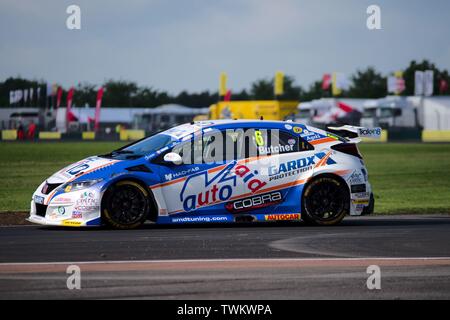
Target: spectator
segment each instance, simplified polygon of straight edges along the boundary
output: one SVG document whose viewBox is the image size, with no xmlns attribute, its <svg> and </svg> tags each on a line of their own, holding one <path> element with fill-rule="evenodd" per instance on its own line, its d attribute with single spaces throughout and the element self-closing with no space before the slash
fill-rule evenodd
<svg viewBox="0 0 450 320">
<path fill-rule="evenodd" d="M 34 140 L 36 132 L 36 123 L 35 125 L 34 121 L 31 121 L 28 127 L 27 138 L 30 140 Z"/>
<path fill-rule="evenodd" d="M 23 140 L 24 138 L 24 127 L 22 123 L 23 122 L 19 122 L 19 124 L 17 130 L 17 139 L 19 140 Z"/>
</svg>

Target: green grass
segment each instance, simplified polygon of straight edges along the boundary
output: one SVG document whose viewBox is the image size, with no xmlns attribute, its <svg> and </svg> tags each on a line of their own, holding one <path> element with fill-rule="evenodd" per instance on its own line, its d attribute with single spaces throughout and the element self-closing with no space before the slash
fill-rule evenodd
<svg viewBox="0 0 450 320">
<path fill-rule="evenodd" d="M 408 213 L 450 213 L 450 144 L 361 144 L 360 148 L 368 167 L 370 179 L 374 189 L 376 200 L 376 213 L 383 214 Z M 0 143 L 0 211 L 24 211 L 28 210 L 31 195 L 39 184 L 46 178 L 64 166 L 91 155 L 100 154 L 117 148 L 123 144 L 121 143 L 81 142 L 51 143 Z"/>
<path fill-rule="evenodd" d="M 376 202 L 376 213 L 382 214 L 409 213 L 450 213 L 450 144 L 360 144 L 360 150 L 364 157 L 369 173 L 369 178 L 374 191 Z"/>
<path fill-rule="evenodd" d="M 0 211 L 22 211 L 29 210 L 31 197 L 36 188 L 48 177 L 65 166 L 89 156 L 108 152 L 117 148 L 123 144 L 119 143 L 87 142 L 66 142 L 16 143 L 0 143 Z"/>
</svg>

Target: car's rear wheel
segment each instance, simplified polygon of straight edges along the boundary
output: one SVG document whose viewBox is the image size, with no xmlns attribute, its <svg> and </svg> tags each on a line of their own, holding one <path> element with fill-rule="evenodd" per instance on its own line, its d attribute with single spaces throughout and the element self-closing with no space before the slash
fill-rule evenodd
<svg viewBox="0 0 450 320">
<path fill-rule="evenodd" d="M 148 217 L 149 210 L 150 206 L 149 195 L 148 191 L 142 186 L 140 184 L 133 181 L 119 181 L 108 189 L 105 194 L 102 203 L 102 216 L 104 221 L 108 226 L 119 229 L 131 229 L 136 228 L 143 224 Z"/>
<path fill-rule="evenodd" d="M 307 184 L 303 193 L 302 209 L 302 218 L 306 223 L 316 225 L 335 225 L 341 222 L 345 216 L 349 211 L 349 204 L 350 198 L 348 189 L 344 181 L 336 177 L 330 176 L 322 176 L 316 178 Z"/>
</svg>

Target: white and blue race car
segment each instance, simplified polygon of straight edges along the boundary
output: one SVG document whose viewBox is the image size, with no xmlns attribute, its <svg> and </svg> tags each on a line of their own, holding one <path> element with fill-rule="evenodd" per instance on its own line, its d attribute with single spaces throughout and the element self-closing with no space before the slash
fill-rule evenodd
<svg viewBox="0 0 450 320">
<path fill-rule="evenodd" d="M 347 215 L 356 216 L 373 213 L 374 200 L 365 165 L 356 145 L 361 136 L 380 136 L 380 129 L 367 129 L 347 126 L 334 129 L 333 133 L 293 122 L 267 121 L 222 120 L 198 122 L 181 125 L 140 140 L 107 154 L 90 157 L 60 170 L 43 182 L 33 194 L 29 221 L 43 225 L 66 226 L 107 226 L 123 229 L 136 228 L 148 220 L 160 224 L 201 223 L 221 223 L 300 220 L 317 225 L 336 225 Z M 342 138 L 349 133 L 353 137 Z"/>
</svg>

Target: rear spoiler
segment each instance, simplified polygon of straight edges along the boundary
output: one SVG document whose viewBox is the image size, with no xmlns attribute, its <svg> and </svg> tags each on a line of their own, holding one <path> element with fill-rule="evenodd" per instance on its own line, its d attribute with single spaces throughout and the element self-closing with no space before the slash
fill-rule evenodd
<svg viewBox="0 0 450 320">
<path fill-rule="evenodd" d="M 378 127 L 376 128 L 369 128 L 346 125 L 339 127 L 328 127 L 327 129 L 334 133 L 346 138 L 352 142 L 356 143 L 361 141 L 360 137 L 361 138 L 367 138 L 380 139 L 381 137 L 382 129 Z"/>
</svg>

